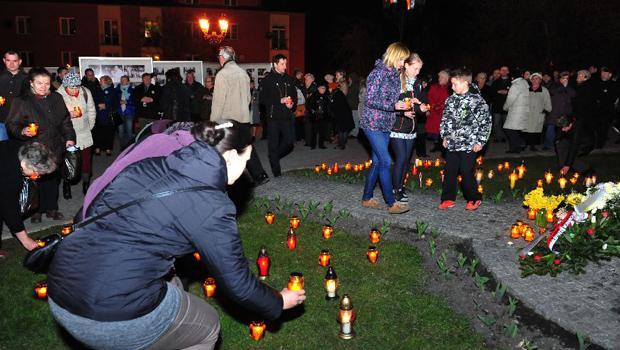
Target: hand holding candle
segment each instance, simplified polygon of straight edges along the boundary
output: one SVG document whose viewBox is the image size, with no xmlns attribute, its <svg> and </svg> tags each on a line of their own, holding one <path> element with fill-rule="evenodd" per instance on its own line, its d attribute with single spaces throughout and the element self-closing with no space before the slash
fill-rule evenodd
<svg viewBox="0 0 620 350">
<path fill-rule="evenodd" d="M 38 129 L 38 124 L 34 123 L 30 123 L 29 125 L 22 130 L 22 134 L 29 137 L 33 137 L 37 135 Z"/>
</svg>

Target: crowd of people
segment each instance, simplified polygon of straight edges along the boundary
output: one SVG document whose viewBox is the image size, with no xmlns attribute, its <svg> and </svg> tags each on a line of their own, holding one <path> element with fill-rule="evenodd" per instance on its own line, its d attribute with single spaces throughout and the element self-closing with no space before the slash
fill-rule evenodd
<svg viewBox="0 0 620 350">
<path fill-rule="evenodd" d="M 473 173 L 476 156 L 507 141 L 506 153 L 555 149 L 560 171 L 592 172 L 586 158 L 591 149 L 604 147 L 611 130 L 618 132 L 618 81 L 608 66 L 570 72 L 534 72 L 502 66 L 489 75 L 481 71 L 475 75 L 465 68 L 439 71 L 436 80 L 421 73 L 425 62 L 401 43 L 391 44 L 365 79 L 340 69 L 319 79 L 313 74 L 297 70 L 289 77 L 287 56 L 280 54 L 273 56 L 271 69 L 258 86 L 236 62 L 236 52 L 230 45 L 219 48 L 216 55 L 221 67 L 216 76 L 207 76 L 204 86 L 195 80 L 195 72 L 188 71 L 183 79 L 178 69 L 167 70 L 165 86 L 156 84 L 151 73 L 142 74 L 142 83 L 134 86 L 126 75 L 115 85 L 110 75 L 97 78 L 91 69 L 86 69 L 82 78 L 77 71 L 61 66 L 53 77 L 46 69 L 35 67 L 24 74 L 18 52 L 7 51 L 2 58 L 6 69 L 0 75 L 0 151 L 3 201 L 0 210 L 1 221 L 28 251 L 38 246 L 26 233 L 19 201 L 25 176 L 38 183 L 39 207 L 31 216 L 31 222 L 65 219 L 57 206 L 61 182 L 63 197 L 70 200 L 72 183 L 65 179 L 63 166 L 66 148 L 77 147 L 81 153 L 81 180 L 85 201 L 77 222 L 113 210 L 124 210 L 123 214 L 106 216 L 66 237 L 49 270 L 50 307 L 55 319 L 77 339 L 93 348 L 167 348 L 171 346 L 213 348 L 220 326 L 214 309 L 186 292 L 176 278 L 166 279 L 175 259 L 198 250 L 229 294 L 239 303 L 270 318 L 278 318 L 282 311 L 304 302 L 304 291 L 277 291 L 257 281 L 248 268 L 235 225 L 235 208 L 225 191 L 246 169 L 257 186 L 270 180 L 252 144 L 256 138 L 267 138 L 269 166 L 274 177 L 282 176 L 281 161 L 302 140 L 310 151 L 331 145 L 343 151 L 351 138 L 358 138 L 369 147 L 372 163 L 367 174 L 361 201 L 363 208 L 387 209 L 390 214 L 401 214 L 410 210 L 404 183 L 414 150 L 420 158 L 439 151 L 446 162 L 439 210 L 454 208 L 459 175 L 468 210 L 476 210 L 481 204 Z M 109 168 L 91 184 L 93 156 L 112 155 L 117 136 L 122 151 Z M 105 281 L 93 284 L 86 267 L 96 267 Z M 385 206 L 373 196 L 377 181 L 380 185 Z M 145 202 L 127 209 L 123 203 Z M 432 141 L 434 147 L 427 151 L 427 141 Z M 145 247 L 138 254 L 135 244 Z"/>
</svg>

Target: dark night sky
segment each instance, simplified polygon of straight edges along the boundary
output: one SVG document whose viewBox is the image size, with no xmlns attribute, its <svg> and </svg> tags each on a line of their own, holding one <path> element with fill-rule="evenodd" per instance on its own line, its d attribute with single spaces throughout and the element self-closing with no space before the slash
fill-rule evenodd
<svg viewBox="0 0 620 350">
<path fill-rule="evenodd" d="M 416 0 L 416 7 L 405 15 L 403 41 L 414 51 L 419 53 L 425 61 L 425 70 L 432 72 L 445 67 L 466 66 L 474 70 L 488 70 L 502 64 L 536 70 L 547 70 L 553 65 L 556 69 L 583 69 L 591 64 L 617 66 L 620 61 L 620 1 L 610 0 L 530 0 L 510 1 L 488 0 Z M 365 74 L 389 43 L 399 39 L 400 11 L 385 9 L 381 0 L 364 1 L 288 0 L 263 0 L 263 6 L 270 9 L 291 10 L 307 13 L 306 70 L 320 74 L 340 68 Z"/>
</svg>

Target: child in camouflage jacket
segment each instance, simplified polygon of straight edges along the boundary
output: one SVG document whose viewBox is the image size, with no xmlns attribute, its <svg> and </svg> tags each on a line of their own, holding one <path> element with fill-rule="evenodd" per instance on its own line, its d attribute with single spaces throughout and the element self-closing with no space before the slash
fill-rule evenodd
<svg viewBox="0 0 620 350">
<path fill-rule="evenodd" d="M 481 195 L 478 191 L 474 177 L 474 169 L 476 154 L 480 151 L 487 141 L 491 132 L 492 120 L 488 106 L 477 88 L 471 84 L 472 76 L 470 71 L 460 69 L 453 72 L 451 79 L 453 93 L 446 101 L 440 128 L 440 134 L 443 140 L 443 146 L 447 149 L 444 179 L 442 186 L 441 204 L 438 209 L 448 209 L 455 205 L 457 182 L 457 175 L 461 174 L 463 194 L 467 202 L 466 210 L 474 210 L 478 208 L 481 202 Z"/>
</svg>

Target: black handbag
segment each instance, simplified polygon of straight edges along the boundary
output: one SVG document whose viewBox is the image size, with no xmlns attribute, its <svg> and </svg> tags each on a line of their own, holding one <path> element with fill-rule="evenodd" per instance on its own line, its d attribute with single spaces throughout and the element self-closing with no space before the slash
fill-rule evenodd
<svg viewBox="0 0 620 350">
<path fill-rule="evenodd" d="M 24 259 L 23 266 L 35 273 L 47 273 L 56 251 L 63 240 L 63 236 L 56 234 L 52 234 L 37 241 L 39 247 L 28 252 Z M 162 198 L 180 193 L 203 190 L 207 190 L 211 188 L 210 186 L 196 186 L 159 192 L 145 197 L 128 202 L 116 208 L 111 209 L 100 214 L 87 218 L 83 221 L 73 225 L 73 230 L 81 228 L 106 216 L 126 208 L 149 200 Z"/>
<path fill-rule="evenodd" d="M 24 215 L 32 211 L 38 207 L 38 198 L 39 200 L 37 183 L 24 176 L 22 189 L 20 193 L 19 199 L 20 213 Z"/>
<path fill-rule="evenodd" d="M 119 113 L 114 111 L 109 113 L 109 116 L 114 126 L 117 127 L 123 124 L 124 122 L 125 121 L 123 116 Z"/>
<path fill-rule="evenodd" d="M 67 148 L 65 154 L 64 152 L 63 174 L 66 181 L 71 182 L 77 180 L 80 174 L 81 170 L 81 153 L 79 148 L 75 146 L 70 146 L 72 147 Z"/>
</svg>

